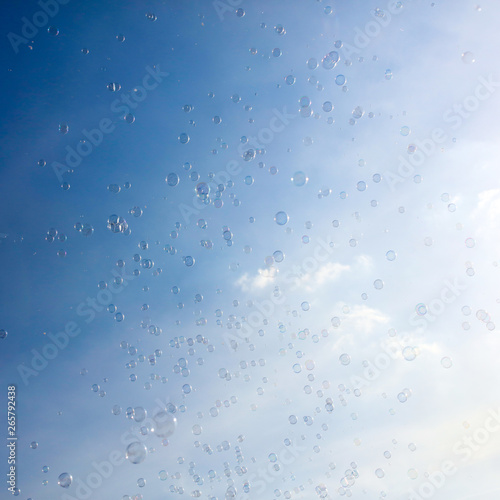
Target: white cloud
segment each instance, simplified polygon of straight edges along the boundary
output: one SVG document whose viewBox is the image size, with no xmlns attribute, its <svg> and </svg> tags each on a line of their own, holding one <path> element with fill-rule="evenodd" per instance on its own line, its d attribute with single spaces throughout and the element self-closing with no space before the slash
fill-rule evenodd
<svg viewBox="0 0 500 500">
<path fill-rule="evenodd" d="M 341 264 L 337 262 L 329 262 L 320 267 L 317 271 L 305 274 L 302 278 L 302 282 L 306 291 L 311 292 L 316 290 L 322 285 L 331 283 L 337 280 L 343 272 L 350 271 L 350 266 Z"/>
<path fill-rule="evenodd" d="M 471 221 L 477 228 L 477 233 L 486 236 L 496 234 L 495 230 L 497 226 L 500 213 L 500 189 L 490 189 L 480 192 L 478 195 L 479 200 L 478 201 L 477 208 L 471 213 Z"/>
<path fill-rule="evenodd" d="M 245 273 L 236 281 L 235 285 L 245 292 L 256 289 L 261 290 L 270 285 L 274 284 L 274 280 L 278 272 L 276 268 L 272 267 L 265 269 L 259 269 L 257 275 L 251 277 L 249 273 Z"/>
</svg>

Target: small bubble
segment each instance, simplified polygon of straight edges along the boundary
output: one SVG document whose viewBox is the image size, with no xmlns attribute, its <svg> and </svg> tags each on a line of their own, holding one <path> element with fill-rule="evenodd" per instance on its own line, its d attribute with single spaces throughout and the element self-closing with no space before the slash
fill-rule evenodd
<svg viewBox="0 0 500 500">
<path fill-rule="evenodd" d="M 68 473 L 63 473 L 59 475 L 58 479 L 58 483 L 61 487 L 65 488 L 69 488 L 72 482 L 72 476 Z"/>
<path fill-rule="evenodd" d="M 380 279 L 376 279 L 373 284 L 375 289 L 380 290 L 383 288 L 384 284 L 382 280 Z"/>
<path fill-rule="evenodd" d="M 427 312 L 427 308 L 425 304 L 421 303 L 420 303 L 416 305 L 415 308 L 416 313 L 420 316 L 424 316 Z"/>
<path fill-rule="evenodd" d="M 352 115 L 354 119 L 360 119 L 364 114 L 364 109 L 359 106 L 358 106 L 352 111 Z"/>
<path fill-rule="evenodd" d="M 346 78 L 344 75 L 340 74 L 338 75 L 337 75 L 335 79 L 335 83 L 339 86 L 341 86 L 345 84 L 346 82 Z"/>
<path fill-rule="evenodd" d="M 386 257 L 388 261 L 392 261 L 396 260 L 397 256 L 396 252 L 394 250 L 390 250 L 386 252 Z"/>
<path fill-rule="evenodd" d="M 287 33 L 286 32 L 285 28 L 280 24 L 279 24 L 274 27 L 274 29 L 275 33 L 281 36 L 282 36 Z"/>
<path fill-rule="evenodd" d="M 342 365 L 346 366 L 349 365 L 351 360 L 349 355 L 347 353 L 343 353 L 339 358 L 340 361 Z"/>
<path fill-rule="evenodd" d="M 409 361 L 413 361 L 416 357 L 416 352 L 414 348 L 410 346 L 407 346 L 403 349 L 402 354 L 405 360 Z"/>
<path fill-rule="evenodd" d="M 190 138 L 188 134 L 186 133 L 181 133 L 178 138 L 178 139 L 181 144 L 185 144 L 189 142 L 190 140 Z"/>
<path fill-rule="evenodd" d="M 289 220 L 289 218 L 286 212 L 282 211 L 278 211 L 280 212 L 277 212 L 274 218 L 274 219 L 277 224 L 282 226 L 283 225 L 287 224 Z"/>
<path fill-rule="evenodd" d="M 318 67 L 318 63 L 316 58 L 310 58 L 309 60 L 308 58 L 307 65 L 308 69 L 313 70 L 317 68 Z"/>
<path fill-rule="evenodd" d="M 333 104 L 329 101 L 325 101 L 322 106 L 323 111 L 327 113 L 332 111 L 334 108 Z"/>
<path fill-rule="evenodd" d="M 121 89 L 121 85 L 119 83 L 113 82 L 111 83 L 109 83 L 107 87 L 109 91 L 114 92 L 116 92 L 120 90 Z"/>
<path fill-rule="evenodd" d="M 471 64 L 475 62 L 475 57 L 473 53 L 468 51 L 463 53 L 462 54 L 462 61 L 466 64 Z"/>
<path fill-rule="evenodd" d="M 282 251 L 278 250 L 273 253 L 273 257 L 275 261 L 275 262 L 279 263 L 283 261 L 284 259 L 284 255 Z"/>
<path fill-rule="evenodd" d="M 195 260 L 192 256 L 188 256 L 184 258 L 184 264 L 188 267 L 194 266 Z"/>
<path fill-rule="evenodd" d="M 453 363 L 451 359 L 452 358 L 447 357 L 443 357 L 441 360 L 441 365 L 446 369 L 448 369 L 452 367 Z"/>
<path fill-rule="evenodd" d="M 165 180 L 169 186 L 173 187 L 176 186 L 179 182 L 179 176 L 175 173 L 171 173 L 169 174 L 168 174 Z"/>
<path fill-rule="evenodd" d="M 133 464 L 137 464 L 142 463 L 145 459 L 147 454 L 147 450 L 146 446 L 138 441 L 136 441 L 129 444 L 126 449 L 126 458 Z"/>
<path fill-rule="evenodd" d="M 413 469 L 409 469 L 407 473 L 409 478 L 413 480 L 417 479 L 418 475 L 418 473 L 415 469 L 411 468 Z"/>
</svg>

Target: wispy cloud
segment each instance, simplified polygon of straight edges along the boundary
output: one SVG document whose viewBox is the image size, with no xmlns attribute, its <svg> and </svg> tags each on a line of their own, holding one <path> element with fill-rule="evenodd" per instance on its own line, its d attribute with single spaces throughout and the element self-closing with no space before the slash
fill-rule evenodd
<svg viewBox="0 0 500 500">
<path fill-rule="evenodd" d="M 348 265 L 344 265 L 337 262 L 328 262 L 322 266 L 316 271 L 306 274 L 302 277 L 302 281 L 304 284 L 305 291 L 311 292 L 326 284 L 329 284 L 335 281 L 340 277 L 342 273 L 350 271 L 351 267 Z"/>
</svg>

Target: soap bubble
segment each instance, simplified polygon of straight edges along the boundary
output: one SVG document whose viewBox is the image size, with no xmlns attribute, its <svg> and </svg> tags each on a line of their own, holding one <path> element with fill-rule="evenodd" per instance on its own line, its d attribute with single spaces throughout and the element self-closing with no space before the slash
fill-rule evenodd
<svg viewBox="0 0 500 500">
<path fill-rule="evenodd" d="M 392 261 L 394 261 L 397 257 L 396 251 L 390 250 L 386 252 L 386 256 L 387 260 Z"/>
<path fill-rule="evenodd" d="M 323 111 L 326 112 L 331 112 L 334 107 L 332 103 L 329 101 L 325 101 L 322 106 Z"/>
<path fill-rule="evenodd" d="M 340 86 L 344 85 L 346 83 L 346 79 L 344 75 L 340 74 L 336 76 L 335 83 Z"/>
<path fill-rule="evenodd" d="M 204 201 L 204 200 L 208 199 L 209 194 L 210 192 L 210 188 L 208 184 L 204 182 L 201 182 L 197 184 L 195 191 L 198 198 Z"/>
<path fill-rule="evenodd" d="M 65 488 L 69 488 L 72 482 L 72 476 L 68 473 L 63 473 L 59 475 L 58 479 L 58 483 L 61 487 Z"/>
<path fill-rule="evenodd" d="M 142 407 L 135 407 L 134 410 L 133 418 L 137 423 L 144 421 L 147 415 L 147 411 Z"/>
<path fill-rule="evenodd" d="M 277 212 L 274 218 L 275 222 L 279 225 L 286 225 L 289 220 L 289 218 L 286 212 L 282 211 L 278 211 L 280 212 Z"/>
<path fill-rule="evenodd" d="M 342 365 L 346 366 L 350 364 L 350 357 L 346 352 L 339 357 L 339 359 Z"/>
<path fill-rule="evenodd" d="M 177 423 L 177 419 L 170 413 L 162 410 L 153 415 L 154 427 L 154 433 L 159 437 L 165 438 L 171 436 L 175 431 Z"/>
<path fill-rule="evenodd" d="M 126 458 L 133 464 L 137 464 L 142 463 L 145 459 L 147 454 L 147 450 L 146 446 L 138 441 L 136 441 L 129 444 L 126 449 Z"/>
<path fill-rule="evenodd" d="M 169 186 L 173 187 L 177 185 L 179 182 L 179 176 L 175 173 L 169 173 L 166 178 L 165 180 Z"/>
<path fill-rule="evenodd" d="M 184 259 L 184 264 L 188 267 L 190 267 L 194 265 L 195 261 L 195 259 L 191 256 L 186 256 Z"/>
<path fill-rule="evenodd" d="M 403 350 L 402 353 L 405 360 L 409 361 L 413 361 L 416 357 L 416 352 L 414 348 L 410 346 L 406 346 Z"/>
<path fill-rule="evenodd" d="M 467 64 L 471 64 L 475 62 L 475 57 L 473 53 L 468 51 L 467 51 L 463 53 L 462 54 L 462 61 Z"/>
<path fill-rule="evenodd" d="M 444 368 L 448 369 L 452 367 L 453 363 L 451 359 L 452 358 L 447 357 L 443 357 L 441 360 L 441 364 Z"/>
</svg>

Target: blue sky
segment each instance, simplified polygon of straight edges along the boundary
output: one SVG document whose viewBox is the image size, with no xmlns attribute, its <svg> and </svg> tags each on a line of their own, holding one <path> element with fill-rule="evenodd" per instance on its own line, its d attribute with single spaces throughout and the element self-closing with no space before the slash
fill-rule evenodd
<svg viewBox="0 0 500 500">
<path fill-rule="evenodd" d="M 7 7 L 2 20 L 4 88 L 2 95 L 0 252 L 2 257 L 0 328 L 4 329 L 2 387 L 17 385 L 17 475 L 21 498 L 161 498 L 181 494 L 208 499 L 317 498 L 325 486 L 329 498 L 456 498 L 460 500 L 489 500 L 498 497 L 497 371 L 496 362 L 499 185 L 496 164 L 500 76 L 495 66 L 499 7 L 493 1 L 452 3 L 407 1 L 391 15 L 392 4 L 368 1 L 222 2 L 69 2 L 15 53 L 7 34 L 21 34 L 23 16 L 30 20 L 42 9 L 35 1 Z M 111 129 L 71 173 L 53 167 L 66 163 L 67 148 L 81 148 L 86 132 L 100 127 L 104 120 Z M 134 123 L 126 123 L 115 103 L 151 80 L 150 74 L 161 75 L 133 110 Z M 50 352 L 50 334 L 79 330 L 42 370 L 32 366 L 34 352 Z M 166 407 L 178 420 L 167 445 L 154 432 L 153 413 Z M 125 459 L 126 446 L 141 441 L 148 449 L 144 462 L 135 465 Z M 107 227 L 111 214 L 125 218 L 131 234 L 113 233 Z M 196 200 L 196 186 L 203 181 L 211 186 L 208 205 Z M 141 423 L 125 416 L 126 408 L 145 408 L 149 417 Z M 340 60 L 332 70 L 322 67 L 323 56 L 337 50 Z M 49 243 L 45 235 L 53 227 L 68 240 Z M 67 490 L 56 483 L 64 471 L 74 478 Z M 303 171 L 309 182 L 297 187 L 291 178 Z M 287 212 L 288 221 L 283 227 L 273 220 L 279 211 Z M 93 226 L 88 238 L 74 228 L 77 223 Z M 244 161 L 242 151 L 257 149 L 254 160 Z M 164 180 L 174 172 L 180 183 L 170 187 Z M 109 475 L 97 465 L 116 460 Z M 230 247 L 222 235 L 227 228 L 232 234 Z M 338 74 L 346 77 L 345 87 L 335 83 Z M 277 250 L 285 255 L 281 263 L 272 259 Z M 116 275 L 125 277 L 124 284 L 112 285 Z M 109 300 L 97 284 L 106 281 Z M 119 83 L 120 91 L 109 92 L 108 84 Z M 301 99 L 311 102 L 305 118 Z M 214 188 L 220 181 L 226 185 L 219 196 Z M 51 25 L 60 30 L 56 37 L 46 31 Z M 178 140 L 183 132 L 190 136 L 187 145 Z M 134 206 L 143 210 L 139 218 L 130 213 Z M 186 360 L 189 373 L 176 373 Z M 312 57 L 319 63 L 315 70 L 307 65 Z M 91 391 L 95 383 L 106 395 Z M 363 116 L 352 118 L 359 106 Z"/>
</svg>

